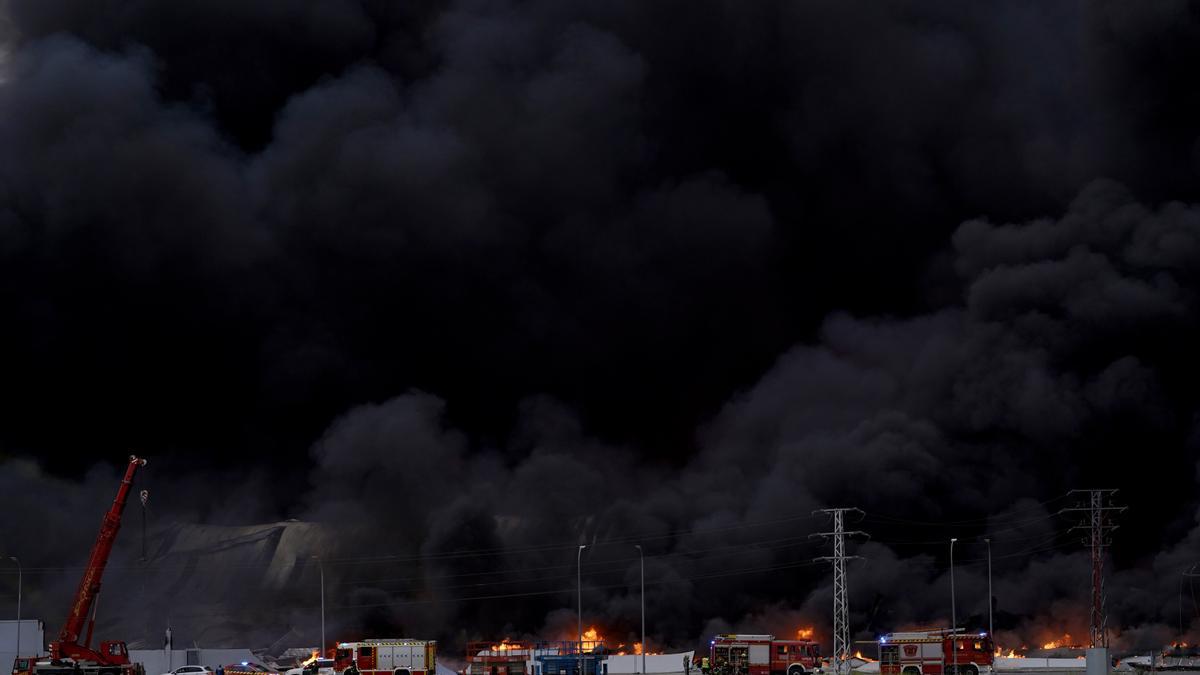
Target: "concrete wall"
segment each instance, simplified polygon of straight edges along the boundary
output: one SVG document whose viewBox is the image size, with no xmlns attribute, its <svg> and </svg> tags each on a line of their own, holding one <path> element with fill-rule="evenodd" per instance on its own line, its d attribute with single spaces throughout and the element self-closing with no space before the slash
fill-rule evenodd
<svg viewBox="0 0 1200 675">
<path fill-rule="evenodd" d="M 1088 648 L 1086 654 L 1086 671 L 1087 675 L 1108 675 L 1111 668 L 1111 663 L 1108 649 L 1103 647 L 1099 648 Z"/>
<path fill-rule="evenodd" d="M 18 654 L 25 656 L 40 655 L 46 653 L 45 649 L 44 628 L 42 622 L 36 619 L 23 619 L 20 623 L 20 646 L 17 645 L 17 621 L 13 620 L 0 621 L 0 668 L 6 671 L 10 669 L 13 661 Z"/>
<path fill-rule="evenodd" d="M 170 651 L 159 649 L 157 650 L 130 650 L 131 661 L 144 665 L 146 675 L 159 675 L 181 665 L 206 665 L 215 669 L 218 665 L 225 665 L 239 663 L 243 661 L 260 662 L 248 649 L 175 649 Z"/>
<path fill-rule="evenodd" d="M 645 672 L 656 675 L 679 674 L 684 673 L 684 659 L 691 663 L 694 651 L 666 654 L 649 654 L 645 656 Z M 607 664 L 607 672 L 611 675 L 625 675 L 642 672 L 642 655 L 627 655 L 625 656 L 608 656 L 603 663 Z M 699 675 L 698 670 L 692 669 L 693 675 Z"/>
<path fill-rule="evenodd" d="M 996 657 L 995 662 L 995 670 L 1006 675 L 1022 675 L 1036 673 L 1036 675 L 1084 675 L 1086 668 L 1086 661 L 1082 658 L 1036 658 L 1032 657 L 1024 658 Z"/>
</svg>

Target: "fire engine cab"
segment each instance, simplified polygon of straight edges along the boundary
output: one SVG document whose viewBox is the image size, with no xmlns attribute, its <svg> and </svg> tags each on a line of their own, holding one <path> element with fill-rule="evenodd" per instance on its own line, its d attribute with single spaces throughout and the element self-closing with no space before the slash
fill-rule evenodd
<svg viewBox="0 0 1200 675">
<path fill-rule="evenodd" d="M 722 634 L 714 637 L 710 644 L 711 672 L 715 675 L 803 675 L 822 671 L 819 642 L 807 640 L 777 640 L 774 635 Z"/>
<path fill-rule="evenodd" d="M 960 630 L 955 631 L 947 630 L 900 632 L 882 636 L 879 640 L 880 675 L 990 675 L 993 669 L 994 658 L 992 641 L 986 633 L 968 634 Z"/>
<path fill-rule="evenodd" d="M 341 642 L 337 644 L 334 668 L 337 673 L 344 675 L 433 675 L 436 671 L 436 641 L 401 639 L 381 639 L 356 642 Z"/>
</svg>

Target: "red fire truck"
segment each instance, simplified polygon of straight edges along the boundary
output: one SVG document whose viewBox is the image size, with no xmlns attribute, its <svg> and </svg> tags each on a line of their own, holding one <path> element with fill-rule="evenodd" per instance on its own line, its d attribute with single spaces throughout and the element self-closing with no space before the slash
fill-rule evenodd
<svg viewBox="0 0 1200 675">
<path fill-rule="evenodd" d="M 879 639 L 880 675 L 989 675 L 993 669 L 994 658 L 992 641 L 986 633 L 971 634 L 961 631 L 934 630 L 930 631 L 900 632 L 883 636 Z"/>
<path fill-rule="evenodd" d="M 434 675 L 436 671 L 436 641 L 401 639 L 376 639 L 356 642 L 339 642 L 336 647 L 334 670 L 341 675 Z"/>
<path fill-rule="evenodd" d="M 713 675 L 804 675 L 808 673 L 821 672 L 821 660 L 819 643 L 809 640 L 777 640 L 774 635 L 722 634 L 714 637 L 710 644 L 710 668 Z"/>
</svg>

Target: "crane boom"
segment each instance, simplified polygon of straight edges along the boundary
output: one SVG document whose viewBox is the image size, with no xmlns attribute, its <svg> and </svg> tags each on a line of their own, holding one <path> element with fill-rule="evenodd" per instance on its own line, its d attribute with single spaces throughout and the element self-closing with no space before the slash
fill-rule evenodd
<svg viewBox="0 0 1200 675">
<path fill-rule="evenodd" d="M 56 642 L 51 645 L 51 651 L 59 656 L 70 657 L 97 654 L 87 645 L 79 645 L 79 638 L 99 592 L 104 571 L 121 523 L 121 519 L 134 476 L 138 468 L 146 464 L 146 460 L 131 455 L 124 476 L 112 505 L 104 517 L 87 565 L 69 612 Z"/>
</svg>

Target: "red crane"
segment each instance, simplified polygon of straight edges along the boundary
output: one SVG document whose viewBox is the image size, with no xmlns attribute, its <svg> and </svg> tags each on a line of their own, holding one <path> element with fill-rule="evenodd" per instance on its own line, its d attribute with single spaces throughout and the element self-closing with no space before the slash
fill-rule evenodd
<svg viewBox="0 0 1200 675">
<path fill-rule="evenodd" d="M 125 643 L 121 641 L 106 641 L 101 643 L 98 651 L 90 647 L 95 620 L 94 612 L 101 585 L 101 580 L 121 524 L 121 519 L 132 484 L 133 479 L 139 467 L 146 465 L 146 460 L 131 455 L 126 470 L 113 502 L 103 519 L 87 565 L 67 617 L 56 641 L 50 642 L 49 649 L 52 659 L 72 659 L 78 662 L 90 662 L 100 666 L 126 666 L 130 663 Z M 79 638 L 86 623 L 87 633 L 85 640 L 80 645 Z M 121 668 L 100 672 L 116 674 Z"/>
</svg>

